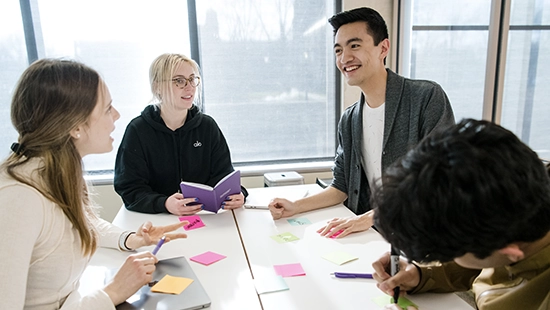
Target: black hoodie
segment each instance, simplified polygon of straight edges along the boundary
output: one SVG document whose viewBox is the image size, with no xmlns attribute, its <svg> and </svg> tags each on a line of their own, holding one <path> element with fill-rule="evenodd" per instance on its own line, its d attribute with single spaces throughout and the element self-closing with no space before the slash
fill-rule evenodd
<svg viewBox="0 0 550 310">
<path fill-rule="evenodd" d="M 132 120 L 127 127 L 116 157 L 114 180 L 114 188 L 121 197 L 127 209 L 145 213 L 166 213 L 165 201 L 170 196 L 179 191 L 179 185 L 181 181 L 186 181 L 205 184 L 213 186 L 226 175 L 234 170 L 231 160 L 229 148 L 221 131 L 213 118 L 200 112 L 195 105 L 189 111 L 184 125 L 174 131 L 168 128 L 161 117 L 159 108 L 153 105 L 148 105 L 140 115 Z"/>
</svg>

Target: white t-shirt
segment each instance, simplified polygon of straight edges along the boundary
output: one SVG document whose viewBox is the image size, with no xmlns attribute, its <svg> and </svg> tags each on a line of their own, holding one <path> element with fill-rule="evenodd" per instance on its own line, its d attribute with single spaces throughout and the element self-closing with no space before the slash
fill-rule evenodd
<svg viewBox="0 0 550 310">
<path fill-rule="evenodd" d="M 381 176 L 381 172 L 382 168 L 381 164 L 384 132 L 385 103 L 376 108 L 371 108 L 366 101 L 363 108 L 362 122 L 363 126 L 363 134 L 361 143 L 362 149 L 362 164 L 371 188 L 374 184 L 373 180 L 378 180 Z"/>
</svg>

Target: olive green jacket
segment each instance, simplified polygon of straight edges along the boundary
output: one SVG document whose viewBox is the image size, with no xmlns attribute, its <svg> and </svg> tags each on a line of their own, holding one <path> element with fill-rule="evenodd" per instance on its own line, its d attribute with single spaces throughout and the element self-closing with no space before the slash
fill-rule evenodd
<svg viewBox="0 0 550 310">
<path fill-rule="evenodd" d="M 432 266 L 426 266 L 418 265 L 421 272 L 421 282 L 415 289 L 409 292 L 411 294 L 423 292 L 451 292 L 471 289 L 474 293 L 478 310 L 515 310 L 519 309 L 542 310 L 550 310 L 550 246 L 547 246 L 538 253 L 512 265 L 496 268 L 488 268 L 480 270 L 467 269 L 459 266 L 453 262 Z"/>
</svg>

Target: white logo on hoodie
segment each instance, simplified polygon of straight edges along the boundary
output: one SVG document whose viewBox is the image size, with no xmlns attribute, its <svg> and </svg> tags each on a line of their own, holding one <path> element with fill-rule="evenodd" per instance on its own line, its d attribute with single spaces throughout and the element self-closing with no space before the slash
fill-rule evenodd
<svg viewBox="0 0 550 310">
<path fill-rule="evenodd" d="M 193 145 L 195 148 L 203 146 L 202 145 L 202 143 L 198 141 L 196 141 Z"/>
</svg>

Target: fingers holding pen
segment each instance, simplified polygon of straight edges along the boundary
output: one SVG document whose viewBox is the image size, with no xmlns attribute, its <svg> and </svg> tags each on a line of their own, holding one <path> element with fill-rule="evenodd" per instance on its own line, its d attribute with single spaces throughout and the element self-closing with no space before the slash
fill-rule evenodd
<svg viewBox="0 0 550 310">
<path fill-rule="evenodd" d="M 392 277 L 389 272 L 390 268 L 390 253 L 388 252 L 372 264 L 374 270 L 373 277 L 377 282 L 377 287 L 388 295 L 392 295 L 394 287 L 400 287 L 404 291 L 412 290 L 420 283 L 420 273 L 416 265 L 409 263 L 404 259 L 400 259 L 400 271 Z"/>
<path fill-rule="evenodd" d="M 151 252 L 141 252 L 139 253 L 129 255 L 119 270 L 114 277 L 104 288 L 105 293 L 107 293 L 115 305 L 119 304 L 125 300 L 138 290 L 138 289 L 152 280 L 152 275 L 156 268 L 155 264 L 159 261 L 157 259 Z"/>
</svg>

